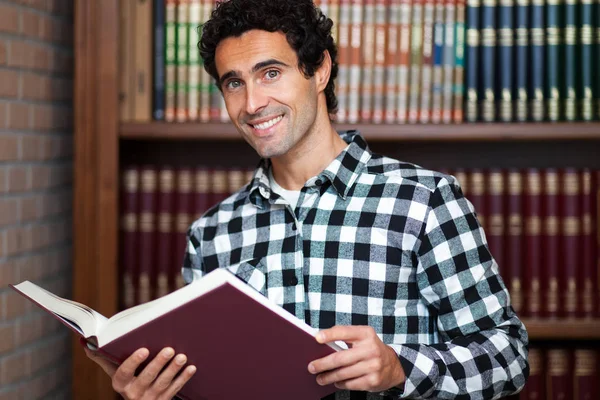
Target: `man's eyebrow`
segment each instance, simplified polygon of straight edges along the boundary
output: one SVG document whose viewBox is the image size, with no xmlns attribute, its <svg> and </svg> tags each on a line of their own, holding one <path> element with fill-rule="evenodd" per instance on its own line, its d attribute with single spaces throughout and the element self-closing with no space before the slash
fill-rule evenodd
<svg viewBox="0 0 600 400">
<path fill-rule="evenodd" d="M 269 60 L 262 61 L 258 63 L 253 66 L 251 72 L 254 73 L 266 67 L 278 65 L 278 66 L 289 67 L 289 65 L 281 61 L 274 59 L 267 59 Z M 219 80 L 219 84 L 222 85 L 226 80 L 230 78 L 234 78 L 240 76 L 240 72 L 235 70 L 231 70 L 221 76 Z"/>
</svg>

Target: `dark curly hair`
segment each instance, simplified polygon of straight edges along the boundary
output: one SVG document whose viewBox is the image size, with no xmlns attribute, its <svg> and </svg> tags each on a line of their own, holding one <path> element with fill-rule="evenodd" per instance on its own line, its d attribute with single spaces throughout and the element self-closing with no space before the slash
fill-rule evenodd
<svg viewBox="0 0 600 400">
<path fill-rule="evenodd" d="M 337 100 L 335 94 L 335 79 L 338 73 L 337 49 L 331 34 L 332 20 L 328 18 L 313 4 L 312 0 L 229 0 L 218 3 L 209 20 L 201 28 L 202 35 L 199 43 L 200 53 L 203 59 L 205 70 L 218 82 L 218 76 L 215 64 L 215 52 L 218 45 L 223 39 L 233 36 L 238 37 L 246 31 L 256 29 L 272 32 L 278 31 L 284 33 L 290 46 L 294 49 L 298 57 L 300 70 L 306 78 L 313 77 L 317 68 L 323 64 L 325 49 L 329 52 L 332 62 L 330 77 L 325 90 L 328 112 L 333 115 L 337 110 Z"/>
</svg>

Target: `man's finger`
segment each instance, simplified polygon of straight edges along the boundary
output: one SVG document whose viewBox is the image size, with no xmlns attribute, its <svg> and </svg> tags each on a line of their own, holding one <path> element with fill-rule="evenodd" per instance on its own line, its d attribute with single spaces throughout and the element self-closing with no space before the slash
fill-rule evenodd
<svg viewBox="0 0 600 400">
<path fill-rule="evenodd" d="M 116 371 L 118 366 L 111 361 L 105 358 L 99 353 L 94 352 L 87 348 L 84 348 L 85 353 L 89 358 L 100 366 L 104 371 L 104 372 L 112 378 Z"/>
<path fill-rule="evenodd" d="M 320 359 L 312 361 L 308 367 L 310 373 L 317 374 L 358 363 L 360 361 L 366 358 L 369 349 L 358 347 L 352 349 L 340 351 L 329 355 Z"/>
<path fill-rule="evenodd" d="M 196 366 L 187 366 L 183 372 L 173 381 L 166 393 L 167 397 L 165 398 L 169 399 L 173 398 L 181 389 L 193 376 L 196 372 Z"/>
<path fill-rule="evenodd" d="M 334 327 L 320 331 L 316 336 L 318 343 L 327 343 L 335 341 L 345 341 L 352 342 L 367 338 L 373 332 L 373 328 L 366 326 L 350 326 L 336 325 Z"/>
<path fill-rule="evenodd" d="M 116 371 L 113 377 L 113 387 L 118 388 L 124 388 L 134 377 L 135 372 L 141 363 L 146 360 L 149 355 L 148 349 L 143 348 L 136 351 L 122 363 L 120 367 Z"/>
<path fill-rule="evenodd" d="M 366 362 L 361 362 L 345 367 L 340 368 L 320 374 L 316 378 L 318 384 L 323 386 L 325 385 L 337 383 L 342 383 L 349 380 L 354 380 L 363 376 L 369 373 L 369 364 Z"/>
<path fill-rule="evenodd" d="M 154 392 L 159 394 L 165 392 L 173 382 L 175 377 L 184 366 L 187 361 L 187 357 L 183 354 L 178 354 L 160 374 L 154 381 L 152 389 Z"/>
<path fill-rule="evenodd" d="M 143 388 L 147 388 L 151 386 L 159 374 L 163 369 L 166 364 L 172 359 L 175 354 L 174 350 L 169 347 L 162 349 L 160 353 L 140 372 L 136 380 L 136 384 Z"/>
</svg>

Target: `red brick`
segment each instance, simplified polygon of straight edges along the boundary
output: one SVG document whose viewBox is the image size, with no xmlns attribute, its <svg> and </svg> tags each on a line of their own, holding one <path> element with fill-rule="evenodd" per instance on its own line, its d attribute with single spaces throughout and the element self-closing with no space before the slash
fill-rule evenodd
<svg viewBox="0 0 600 400">
<path fill-rule="evenodd" d="M 40 15 L 24 10 L 21 14 L 21 34 L 29 37 L 38 38 L 40 30 Z"/>
<path fill-rule="evenodd" d="M 51 183 L 51 170 L 49 166 L 45 165 L 37 166 L 32 167 L 32 183 L 31 187 L 35 190 L 44 189 L 50 187 Z"/>
<path fill-rule="evenodd" d="M 48 317 L 45 313 L 43 316 L 33 316 L 30 318 L 25 318 L 19 321 L 16 325 L 17 336 L 16 341 L 16 347 L 22 347 L 27 344 L 31 343 L 39 339 L 43 336 L 43 324 Z"/>
<path fill-rule="evenodd" d="M 7 198 L 0 198 L 0 227 L 8 225 L 15 224 L 18 220 L 19 215 L 18 214 L 18 203 L 17 199 Z"/>
<path fill-rule="evenodd" d="M 11 256 L 21 254 L 26 252 L 32 250 L 33 246 L 33 230 L 36 228 L 30 227 L 18 227 L 7 230 L 6 235 L 6 255 Z"/>
<path fill-rule="evenodd" d="M 30 129 L 30 116 L 31 110 L 29 105 L 17 103 L 8 103 L 8 118 L 9 116 L 8 125 L 9 129 L 21 130 Z"/>
<path fill-rule="evenodd" d="M 24 398 L 21 393 L 22 391 L 22 387 L 12 387 L 8 388 L 4 387 L 6 388 L 0 388 L 0 400 L 12 400 Z"/>
<path fill-rule="evenodd" d="M 3 129 L 7 127 L 8 123 L 8 106 L 6 102 L 4 102 L 0 101 L 0 129 Z"/>
<path fill-rule="evenodd" d="M 16 136 L 0 135 L 0 161 L 14 161 L 18 159 L 19 148 L 18 143 L 19 145 L 19 138 Z"/>
<path fill-rule="evenodd" d="M 0 360 L 0 386 L 6 385 L 17 381 L 29 375 L 30 371 L 30 354 L 27 352 L 20 352 L 14 355 L 8 356 Z"/>
<path fill-rule="evenodd" d="M 19 281 L 28 280 L 33 281 L 41 279 L 43 276 L 44 271 L 41 256 L 26 256 L 18 259 L 15 263 L 19 276 Z"/>
<path fill-rule="evenodd" d="M 23 166 L 12 166 L 14 167 L 9 167 L 7 176 L 8 182 L 7 188 L 8 192 L 20 192 L 25 191 L 31 188 L 29 176 L 31 167 Z"/>
<path fill-rule="evenodd" d="M 7 191 L 6 186 L 7 186 L 6 182 L 7 180 L 6 176 L 7 176 L 6 172 L 6 168 L 0 167 L 0 193 L 4 193 Z M 1 245 L 0 248 L 1 250 Z"/>
<path fill-rule="evenodd" d="M 5 320 L 10 320 L 19 317 L 25 316 L 31 309 L 30 302 L 20 295 L 15 292 L 11 290 L 0 295 L 0 304 L 3 308 L 3 312 L 2 317 Z"/>
<path fill-rule="evenodd" d="M 16 344 L 15 343 L 15 330 L 13 324 L 2 324 L 0 327 L 0 354 L 4 353 L 11 350 L 15 348 Z"/>
<path fill-rule="evenodd" d="M 19 160 L 24 161 L 36 161 L 41 159 L 40 154 L 40 144 L 41 140 L 40 136 L 34 135 L 23 135 L 19 137 L 20 141 L 20 149 Z"/>
<path fill-rule="evenodd" d="M 32 57 L 35 48 L 33 45 L 20 41 L 15 40 L 10 43 L 8 54 L 8 65 L 12 67 L 18 67 L 29 68 L 33 67 Z"/>
<path fill-rule="evenodd" d="M 0 40 L 0 65 L 5 65 L 7 62 L 7 42 L 4 40 Z"/>
<path fill-rule="evenodd" d="M 0 286 L 4 287 L 10 283 L 14 283 L 18 282 L 18 274 L 15 263 L 11 261 L 0 262 Z"/>
<path fill-rule="evenodd" d="M 19 210 L 18 217 L 21 222 L 27 222 L 35 219 L 39 217 L 38 212 L 39 205 L 38 196 L 33 197 L 28 197 L 20 199 L 20 205 Z"/>
<path fill-rule="evenodd" d="M 19 15 L 18 10 L 16 7 L 8 5 L 0 5 L 0 32 L 18 33 L 19 27 Z"/>
<path fill-rule="evenodd" d="M 32 247 L 37 249 L 46 247 L 54 241 L 58 241 L 60 238 L 56 231 L 51 233 L 51 228 L 47 225 L 38 226 L 34 226 L 31 230 L 31 241 Z"/>
<path fill-rule="evenodd" d="M 19 75 L 16 71 L 8 70 L 4 70 L 0 69 L 0 82 L 3 82 L 0 86 L 0 97 L 17 98 L 19 93 Z"/>
<path fill-rule="evenodd" d="M 49 78 L 41 76 L 37 74 L 33 73 L 27 73 L 23 72 L 21 75 L 21 98 L 27 100 L 50 100 L 50 91 Z"/>
</svg>

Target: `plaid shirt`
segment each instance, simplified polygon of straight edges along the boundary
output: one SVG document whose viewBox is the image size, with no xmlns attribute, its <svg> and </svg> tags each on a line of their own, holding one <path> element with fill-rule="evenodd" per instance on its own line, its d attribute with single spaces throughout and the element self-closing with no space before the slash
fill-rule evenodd
<svg viewBox="0 0 600 400">
<path fill-rule="evenodd" d="M 404 390 L 387 397 L 485 399 L 498 398 L 523 388 L 528 372 L 526 330 L 510 305 L 510 299 L 471 203 L 464 197 L 457 181 L 452 177 L 371 153 L 359 132 L 351 131 L 340 134 L 349 145 L 323 172 L 302 187 L 298 205 L 294 210 L 270 188 L 268 174 L 269 160 L 262 160 L 251 182 L 241 190 L 210 210 L 191 226 L 183 270 L 184 279 L 189 282 L 216 268 L 227 268 L 280 306 L 315 328 L 323 329 L 338 325 L 371 325 L 384 343 L 396 350 L 406 376 Z M 379 393 L 337 391 L 335 399 L 382 399 Z"/>
</svg>

